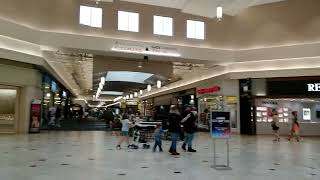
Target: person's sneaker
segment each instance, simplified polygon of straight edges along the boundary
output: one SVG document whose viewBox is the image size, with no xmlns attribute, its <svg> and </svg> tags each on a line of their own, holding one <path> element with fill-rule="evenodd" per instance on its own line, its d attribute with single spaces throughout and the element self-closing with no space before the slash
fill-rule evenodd
<svg viewBox="0 0 320 180">
<path fill-rule="evenodd" d="M 188 148 L 188 152 L 197 152 L 197 151 L 191 148 Z"/>
<path fill-rule="evenodd" d="M 175 151 L 170 154 L 172 155 L 179 155 L 181 154 Z"/>
<path fill-rule="evenodd" d="M 185 152 L 186 150 L 186 145 L 187 144 L 183 143 L 182 148 Z"/>
<path fill-rule="evenodd" d="M 117 150 L 120 150 L 121 148 L 120 144 L 119 146 L 118 144 L 116 147 Z"/>
<path fill-rule="evenodd" d="M 159 152 L 163 152 L 163 150 L 164 149 L 160 148 Z"/>
</svg>

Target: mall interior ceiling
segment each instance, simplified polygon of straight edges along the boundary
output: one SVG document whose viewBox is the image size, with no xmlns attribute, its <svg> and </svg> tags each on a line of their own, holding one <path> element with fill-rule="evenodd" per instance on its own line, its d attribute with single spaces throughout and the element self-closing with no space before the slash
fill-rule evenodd
<svg viewBox="0 0 320 180">
<path fill-rule="evenodd" d="M 217 0 L 178 0 L 174 1 L 144 0 L 75 0 L 68 1 L 62 0 L 33 0 L 27 1 L 12 0 L 1 2 L 0 11 L 0 58 L 36 65 L 45 68 L 77 98 L 90 102 L 101 101 L 111 103 L 119 96 L 126 98 L 131 96 L 137 96 L 144 99 L 194 87 L 199 83 L 222 76 L 232 79 L 289 76 L 314 76 L 320 66 L 320 19 L 320 0 L 231 0 L 227 1 Z"/>
</svg>

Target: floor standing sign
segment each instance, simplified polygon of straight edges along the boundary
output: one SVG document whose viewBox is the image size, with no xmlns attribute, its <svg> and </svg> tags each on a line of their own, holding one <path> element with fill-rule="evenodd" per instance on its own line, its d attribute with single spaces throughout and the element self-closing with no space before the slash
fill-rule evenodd
<svg viewBox="0 0 320 180">
<path fill-rule="evenodd" d="M 231 170 L 229 156 L 229 140 L 231 136 L 231 127 L 230 112 L 226 111 L 211 111 L 211 119 L 210 128 L 211 136 L 213 140 L 213 168 L 220 170 L 221 169 L 227 170 Z M 217 156 L 216 153 L 216 140 L 219 140 L 217 139 L 221 139 L 226 141 L 226 146 L 227 146 L 226 150 L 227 160 L 227 164 L 225 165 L 220 165 L 216 163 Z"/>
<path fill-rule="evenodd" d="M 30 122 L 29 133 L 39 133 L 40 131 L 41 112 L 41 100 L 37 100 L 35 99 L 33 101 L 32 99 L 31 108 Z"/>
</svg>

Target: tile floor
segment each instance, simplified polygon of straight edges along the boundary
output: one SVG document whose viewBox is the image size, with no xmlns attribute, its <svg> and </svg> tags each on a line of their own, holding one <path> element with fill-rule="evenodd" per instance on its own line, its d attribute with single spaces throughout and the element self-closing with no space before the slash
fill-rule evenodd
<svg viewBox="0 0 320 180">
<path fill-rule="evenodd" d="M 177 159 L 166 152 L 160 153 L 153 153 L 149 150 L 126 150 L 115 150 L 115 145 L 118 137 L 113 136 L 111 132 L 95 131 L 85 132 L 44 132 L 40 134 L 22 135 L 0 135 L 0 180 L 74 180 L 120 180 L 124 179 L 137 180 L 207 180 L 211 179 L 218 180 L 265 180 L 269 179 L 276 180 L 302 180 L 307 179 L 320 180 L 320 138 L 306 138 L 301 142 L 288 142 L 283 139 L 279 142 L 272 142 L 272 136 L 241 136 L 235 135 L 230 141 L 230 157 L 232 170 L 225 170 L 219 171 L 212 168 L 212 141 L 207 133 L 198 133 L 195 140 L 194 144 L 198 152 L 193 154 L 184 152 Z M 224 160 L 224 145 L 222 141 L 218 144 L 219 162 Z M 163 141 L 164 149 L 168 150 L 169 142 Z"/>
</svg>

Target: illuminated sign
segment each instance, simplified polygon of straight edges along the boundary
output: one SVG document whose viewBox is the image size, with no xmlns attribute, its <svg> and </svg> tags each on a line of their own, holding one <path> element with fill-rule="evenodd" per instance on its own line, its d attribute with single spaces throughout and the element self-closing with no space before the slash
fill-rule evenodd
<svg viewBox="0 0 320 180">
<path fill-rule="evenodd" d="M 311 120 L 311 109 L 309 108 L 303 108 L 303 120 Z"/>
<path fill-rule="evenodd" d="M 221 89 L 222 88 L 218 86 L 214 86 L 214 87 L 202 89 L 197 90 L 197 94 L 204 94 L 214 92 L 220 91 Z"/>
<path fill-rule="evenodd" d="M 312 84 L 307 84 L 308 90 L 310 92 L 315 92 L 320 91 L 320 83 L 310 83 Z"/>
</svg>

